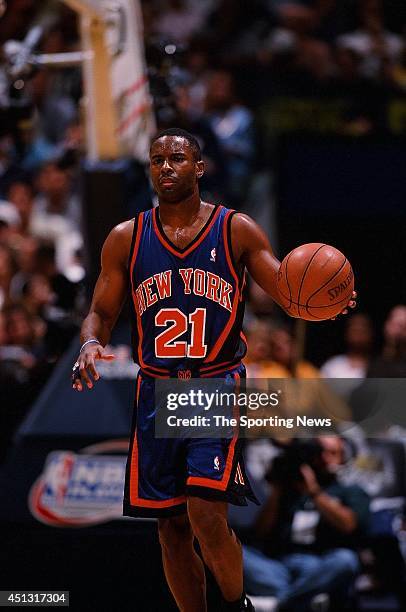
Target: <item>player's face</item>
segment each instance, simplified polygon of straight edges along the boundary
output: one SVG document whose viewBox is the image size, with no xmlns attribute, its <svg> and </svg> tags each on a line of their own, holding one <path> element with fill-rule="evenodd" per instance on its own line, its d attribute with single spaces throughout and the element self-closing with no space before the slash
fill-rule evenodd
<svg viewBox="0 0 406 612">
<path fill-rule="evenodd" d="M 197 182 L 203 173 L 204 166 L 202 161 L 196 161 L 192 149 L 187 140 L 182 137 L 176 136 L 164 136 L 153 143 L 150 153 L 150 170 L 153 186 L 160 200 L 177 203 L 190 196 L 198 189 Z"/>
</svg>

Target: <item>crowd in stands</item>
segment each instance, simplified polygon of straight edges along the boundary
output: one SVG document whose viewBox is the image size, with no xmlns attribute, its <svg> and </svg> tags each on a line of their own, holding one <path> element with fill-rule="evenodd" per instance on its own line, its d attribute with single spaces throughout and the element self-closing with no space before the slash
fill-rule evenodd
<svg viewBox="0 0 406 612">
<path fill-rule="evenodd" d="M 259 0 L 235 2 L 228 0 L 213 0 L 203 3 L 191 0 L 143 2 L 147 51 L 152 58 L 158 47 L 170 49 L 170 54 L 157 72 L 170 75 L 171 89 L 176 92 L 178 84 L 182 86 L 182 112 L 195 119 L 205 111 L 209 123 L 227 151 L 230 140 L 223 142 L 225 134 L 248 128 L 249 115 L 243 105 L 263 116 L 270 99 L 281 98 L 285 105 L 288 98 L 338 98 L 343 106 L 343 114 L 336 128 L 340 133 L 366 134 L 389 129 L 385 109 L 390 96 L 401 96 L 405 90 L 405 38 L 406 10 L 403 4 L 376 0 L 303 0 L 297 1 Z M 232 81 L 236 108 L 216 105 L 214 112 L 222 116 L 222 121 L 209 115 L 213 110 L 208 92 L 220 79 L 229 87 L 228 79 Z M 248 156 L 248 149 L 238 155 Z"/>
</svg>

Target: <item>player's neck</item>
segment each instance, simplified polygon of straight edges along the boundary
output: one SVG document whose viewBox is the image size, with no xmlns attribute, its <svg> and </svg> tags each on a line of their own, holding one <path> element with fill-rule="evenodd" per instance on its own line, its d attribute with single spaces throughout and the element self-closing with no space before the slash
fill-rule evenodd
<svg viewBox="0 0 406 612">
<path fill-rule="evenodd" d="M 160 200 L 159 203 L 159 215 L 162 224 L 169 225 L 183 225 L 185 226 L 191 224 L 193 220 L 195 220 L 204 204 L 201 200 L 199 192 L 194 192 L 192 195 L 177 203 L 170 203 Z"/>
</svg>

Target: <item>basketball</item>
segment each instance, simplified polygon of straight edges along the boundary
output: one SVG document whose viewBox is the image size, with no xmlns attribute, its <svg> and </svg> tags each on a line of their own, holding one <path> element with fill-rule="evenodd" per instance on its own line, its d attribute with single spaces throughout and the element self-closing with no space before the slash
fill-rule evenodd
<svg viewBox="0 0 406 612">
<path fill-rule="evenodd" d="M 343 253 L 332 246 L 320 243 L 308 243 L 300 246 L 291 251 L 283 260 L 278 271 L 277 283 L 281 304 L 291 316 L 311 321 L 321 321 L 331 319 L 340 313 L 347 305 L 351 298 L 354 287 L 354 274 L 350 263 Z"/>
</svg>

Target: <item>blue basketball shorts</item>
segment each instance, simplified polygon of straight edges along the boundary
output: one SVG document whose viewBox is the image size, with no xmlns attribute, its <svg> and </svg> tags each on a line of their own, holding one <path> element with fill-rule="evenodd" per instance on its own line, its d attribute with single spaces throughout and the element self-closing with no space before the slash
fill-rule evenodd
<svg viewBox="0 0 406 612">
<path fill-rule="evenodd" d="M 247 505 L 247 498 L 258 504 L 246 475 L 242 453 L 244 441 L 238 437 L 238 430 L 231 438 L 155 438 L 154 400 L 156 379 L 139 374 L 137 381 L 137 393 L 126 472 L 123 509 L 123 515 L 137 517 L 163 517 L 185 513 L 187 496 L 195 496 L 210 500 L 227 502 L 241 506 Z M 221 374 L 218 379 L 230 375 L 236 379 L 245 378 L 245 369 L 242 364 Z"/>
</svg>

